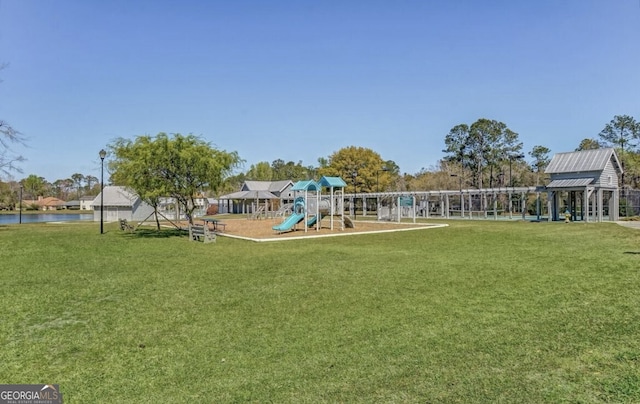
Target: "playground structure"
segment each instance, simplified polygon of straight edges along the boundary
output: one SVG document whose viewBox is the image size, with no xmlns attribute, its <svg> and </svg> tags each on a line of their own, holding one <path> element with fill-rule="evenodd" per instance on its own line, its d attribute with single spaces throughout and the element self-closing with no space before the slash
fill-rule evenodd
<svg viewBox="0 0 640 404">
<path fill-rule="evenodd" d="M 354 227 L 353 221 L 344 214 L 344 195 L 343 190 L 347 184 L 339 177 L 322 177 L 318 182 L 311 180 L 297 182 L 291 189 L 296 196 L 291 210 L 291 214 L 283 220 L 283 222 L 271 228 L 280 233 L 297 229 L 298 224 L 304 223 L 304 231 L 307 232 L 310 227 L 320 231 L 322 219 L 329 216 L 330 229 L 334 230 L 335 222 L 337 218 L 340 224 L 340 230 L 344 230 L 345 227 Z M 329 189 L 328 195 L 322 196 L 322 189 Z M 290 206 L 284 206 L 285 210 Z"/>
</svg>

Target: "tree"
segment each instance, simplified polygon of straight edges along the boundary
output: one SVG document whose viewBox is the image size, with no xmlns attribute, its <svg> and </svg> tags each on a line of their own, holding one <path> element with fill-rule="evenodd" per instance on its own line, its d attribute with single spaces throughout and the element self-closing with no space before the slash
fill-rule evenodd
<svg viewBox="0 0 640 404">
<path fill-rule="evenodd" d="M 99 180 L 97 177 L 90 175 L 86 175 L 84 178 L 86 185 L 86 191 L 89 195 L 93 195 L 97 194 L 93 192 L 93 188 L 97 185 L 99 185 Z M 99 193 L 99 188 L 98 186 L 97 192 Z"/>
<path fill-rule="evenodd" d="M 0 181 L 0 209 L 16 210 L 16 205 L 19 204 L 19 185 L 13 181 L 9 182 L 4 182 Z"/>
<path fill-rule="evenodd" d="M 540 174 L 548 165 L 550 161 L 549 154 L 552 151 L 548 148 L 540 145 L 535 145 L 532 149 L 528 154 L 534 159 L 531 165 L 536 173 L 536 187 L 539 183 Z"/>
<path fill-rule="evenodd" d="M 68 200 L 72 189 L 74 184 L 73 180 L 69 179 L 59 179 L 55 181 L 51 184 L 52 191 L 57 198 L 64 200 Z"/>
<path fill-rule="evenodd" d="M 630 148 L 635 147 L 635 141 L 640 139 L 640 125 L 633 117 L 626 115 L 616 115 L 605 127 L 599 134 L 600 138 L 608 145 L 612 145 L 619 148 L 620 154 L 619 155 L 623 169 L 621 179 L 622 186 L 624 187 L 625 183 L 624 170 L 626 157 L 625 154 L 625 147 Z"/>
<path fill-rule="evenodd" d="M 579 145 L 575 150 L 576 151 L 589 150 L 598 149 L 602 146 L 600 144 L 597 140 L 590 138 L 586 138 L 581 141 Z"/>
<path fill-rule="evenodd" d="M 157 216 L 157 207 L 161 196 L 172 196 L 183 209 L 190 224 L 193 224 L 193 212 L 196 208 L 195 199 L 206 190 L 216 191 L 226 177 L 242 162 L 236 152 L 227 152 L 216 149 L 209 143 L 193 135 L 188 135 L 160 133 L 154 137 L 140 136 L 134 140 L 118 139 L 109 147 L 114 159 L 108 163 L 112 173 L 111 178 L 115 184 L 128 186 L 156 209 L 156 222 L 159 229 L 159 220 Z"/>
<path fill-rule="evenodd" d="M 46 180 L 42 177 L 40 177 L 34 174 L 32 174 L 20 181 L 23 187 L 26 192 L 31 198 L 31 199 L 36 200 L 38 196 L 42 196 L 44 190 L 46 185 Z"/>
<path fill-rule="evenodd" d="M 10 148 L 10 144 L 20 144 L 24 145 L 25 139 L 23 135 L 12 127 L 9 123 L 0 118 L 0 174 L 9 175 L 11 171 L 22 172 L 16 164 L 25 160 L 22 156 L 15 155 Z M 0 64 L 0 71 L 7 66 L 4 64 Z"/>
<path fill-rule="evenodd" d="M 77 199 L 80 199 L 80 191 L 82 187 L 82 185 L 85 179 L 84 175 L 79 173 L 75 173 L 71 175 L 71 179 L 73 182 L 76 188 L 77 195 Z"/>
<path fill-rule="evenodd" d="M 367 148 L 350 146 L 333 153 L 328 159 L 328 165 L 318 169 L 318 175 L 323 176 L 335 176 L 342 177 L 347 184 L 351 184 L 355 192 L 375 192 L 376 188 L 385 189 L 390 185 L 392 176 L 395 172 L 397 165 L 391 161 L 384 161 L 379 154 L 372 150 Z"/>
<path fill-rule="evenodd" d="M 455 125 L 445 137 L 445 148 L 443 152 L 448 154 L 444 160 L 448 162 L 454 162 L 458 164 L 464 169 L 469 169 L 472 174 L 472 183 L 480 189 L 483 185 L 484 169 L 490 168 L 489 181 L 492 187 L 494 179 L 494 170 L 503 169 L 504 164 L 521 159 L 522 144 L 517 133 L 508 128 L 506 124 L 498 121 L 480 118 L 470 126 L 463 124 Z"/>
<path fill-rule="evenodd" d="M 314 177 L 315 169 L 312 167 L 306 167 L 302 165 L 302 160 L 295 164 L 292 160 L 286 163 L 281 158 L 273 161 L 271 165 L 272 171 L 272 180 L 276 181 L 279 180 L 290 180 L 294 181 L 303 180 L 307 180 Z"/>
<path fill-rule="evenodd" d="M 271 181 L 273 176 L 273 172 L 272 168 L 268 162 L 260 162 L 250 166 L 249 170 L 246 174 L 246 178 L 251 180 L 258 181 Z"/>
</svg>

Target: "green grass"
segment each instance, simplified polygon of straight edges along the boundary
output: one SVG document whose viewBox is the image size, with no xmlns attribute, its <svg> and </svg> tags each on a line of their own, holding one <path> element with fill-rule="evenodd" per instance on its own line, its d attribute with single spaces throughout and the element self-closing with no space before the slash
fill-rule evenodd
<svg viewBox="0 0 640 404">
<path fill-rule="evenodd" d="M 96 224 L 0 226 L 0 383 L 58 383 L 68 403 L 316 402 L 517 403 L 561 403 L 640 402 L 640 232 L 611 224 L 456 221 L 449 228 L 274 243 L 253 243 L 219 237 L 216 244 L 193 243 L 175 232 L 140 231 L 127 235 L 109 223 L 103 236 Z"/>
</svg>

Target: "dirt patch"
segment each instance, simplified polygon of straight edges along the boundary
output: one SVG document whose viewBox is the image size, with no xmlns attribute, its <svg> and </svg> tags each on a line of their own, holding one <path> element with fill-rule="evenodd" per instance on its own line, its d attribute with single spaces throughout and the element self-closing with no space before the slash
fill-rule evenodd
<svg viewBox="0 0 640 404">
<path fill-rule="evenodd" d="M 401 230 L 425 228 L 431 226 L 423 224 L 382 222 L 366 221 L 355 221 L 354 228 L 345 227 L 342 231 L 340 220 L 334 219 L 333 230 L 330 229 L 331 224 L 329 218 L 322 220 L 320 229 L 310 228 L 305 232 L 303 223 L 298 224 L 295 230 L 285 232 L 280 234 L 272 229 L 272 226 L 278 225 L 282 222 L 282 218 L 274 219 L 251 220 L 246 219 L 221 219 L 220 222 L 225 224 L 225 228 L 221 235 L 227 235 L 261 240 L 268 239 L 308 237 L 341 234 L 351 234 L 366 233 L 384 231 L 397 231 Z"/>
</svg>

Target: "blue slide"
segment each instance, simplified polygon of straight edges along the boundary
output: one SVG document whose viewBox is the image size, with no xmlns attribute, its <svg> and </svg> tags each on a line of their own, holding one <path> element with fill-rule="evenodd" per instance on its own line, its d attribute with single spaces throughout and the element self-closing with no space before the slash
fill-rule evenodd
<svg viewBox="0 0 640 404">
<path fill-rule="evenodd" d="M 319 218 L 321 221 L 322 217 L 320 213 L 319 215 L 314 216 L 310 218 L 307 222 L 307 227 L 313 227 L 316 223 Z"/>
<path fill-rule="evenodd" d="M 278 225 L 272 227 L 273 230 L 281 232 L 287 231 L 294 227 L 295 225 L 304 219 L 304 213 L 294 213 L 285 220 L 285 221 Z"/>
</svg>

